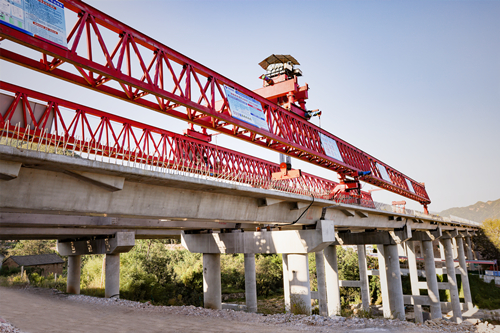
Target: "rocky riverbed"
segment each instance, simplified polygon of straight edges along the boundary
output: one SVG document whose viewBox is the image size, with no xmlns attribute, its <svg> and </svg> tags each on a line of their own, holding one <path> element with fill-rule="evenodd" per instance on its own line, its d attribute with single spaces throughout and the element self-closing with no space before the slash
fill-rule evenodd
<svg viewBox="0 0 500 333">
<path fill-rule="evenodd" d="M 38 288 L 26 288 L 14 292 L 24 294 L 24 297 L 17 297 L 17 300 L 28 299 L 33 295 L 41 296 L 53 302 L 64 303 L 78 309 L 79 306 L 98 311 L 102 317 L 107 312 L 111 313 L 122 312 L 128 313 L 122 320 L 137 318 L 154 318 L 159 321 L 163 318 L 169 318 L 164 328 L 167 332 L 169 327 L 175 328 L 175 320 L 194 325 L 198 322 L 209 321 L 211 326 L 220 324 L 221 330 L 246 332 L 259 331 L 286 332 L 295 331 L 330 332 L 500 332 L 500 327 L 476 320 L 472 322 L 466 321 L 460 324 L 456 324 L 444 319 L 428 321 L 424 324 L 416 324 L 411 322 L 378 318 L 345 318 L 340 316 L 327 318 L 317 315 L 307 316 L 303 315 L 281 314 L 266 315 L 229 310 L 214 310 L 191 306 L 154 306 L 148 303 L 143 303 L 119 299 L 107 299 L 82 295 L 68 295 L 55 290 L 50 290 Z M 0 310 L 0 316 L 8 320 L 0 320 L 0 332 L 13 332 L 20 333 L 29 331 L 22 328 L 22 321 L 18 322 L 15 315 L 11 315 L 8 308 L 9 305 L 2 300 Z M 0 288 L 0 299 L 6 299 L 3 294 L 12 297 L 12 289 Z M 60 322 L 55 321 L 53 325 L 61 325 L 62 317 Z M 28 330 L 32 332 L 45 332 L 41 330 Z M 128 328 L 127 323 L 123 321 L 123 327 Z M 40 302 L 42 298 L 38 297 L 35 302 Z M 78 320 L 91 320 L 83 317 Z M 134 324 L 138 324 L 136 319 Z"/>
</svg>

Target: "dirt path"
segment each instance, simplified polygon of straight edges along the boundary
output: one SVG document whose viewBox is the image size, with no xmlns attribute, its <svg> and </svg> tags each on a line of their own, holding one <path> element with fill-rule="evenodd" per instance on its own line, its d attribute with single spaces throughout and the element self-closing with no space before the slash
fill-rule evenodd
<svg viewBox="0 0 500 333">
<path fill-rule="evenodd" d="M 245 332 L 251 333 L 270 332 L 283 333 L 287 332 L 350 333 L 389 333 L 403 332 L 407 333 L 436 332 L 499 332 L 500 326 L 472 326 L 469 322 L 458 325 L 443 320 L 428 322 L 424 325 L 403 321 L 378 318 L 356 318 L 309 316 L 286 314 L 265 315 L 228 310 L 212 310 L 190 306 L 152 306 L 148 304 L 125 300 L 109 299 L 79 295 L 68 295 L 52 289 L 36 288 L 12 288 L 0 287 L 0 317 L 24 332 L 104 332 L 108 333 L 123 332 Z M 10 328 L 5 328 L 0 319 L 0 332 L 17 332 Z"/>
<path fill-rule="evenodd" d="M 52 290 L 25 290 L 0 287 L 0 316 L 20 329 L 27 332 L 143 332 L 245 332 L 297 332 L 288 328 L 283 328 L 257 323 L 243 323 L 221 318 L 201 317 L 150 312 L 146 310 L 129 308 L 121 306 L 113 306 L 76 302 L 54 294 Z"/>
</svg>

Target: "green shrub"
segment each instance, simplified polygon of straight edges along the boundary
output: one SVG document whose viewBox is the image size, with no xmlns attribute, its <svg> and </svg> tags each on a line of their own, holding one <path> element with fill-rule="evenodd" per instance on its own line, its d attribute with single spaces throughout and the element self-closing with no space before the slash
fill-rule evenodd
<svg viewBox="0 0 500 333">
<path fill-rule="evenodd" d="M 282 258 L 281 254 L 256 254 L 256 275 L 257 293 L 258 295 L 267 297 L 283 290 L 283 271 Z"/>
<path fill-rule="evenodd" d="M 20 274 L 21 270 L 21 268 L 19 267 L 12 267 L 10 268 L 6 266 L 2 266 L 0 270 L 0 276 L 6 277 L 11 275 Z"/>
<path fill-rule="evenodd" d="M 500 309 L 500 288 L 495 285 L 494 280 L 489 283 L 485 282 L 477 275 L 473 275 L 469 274 L 469 279 L 473 304 L 477 306 L 482 309 Z"/>
</svg>

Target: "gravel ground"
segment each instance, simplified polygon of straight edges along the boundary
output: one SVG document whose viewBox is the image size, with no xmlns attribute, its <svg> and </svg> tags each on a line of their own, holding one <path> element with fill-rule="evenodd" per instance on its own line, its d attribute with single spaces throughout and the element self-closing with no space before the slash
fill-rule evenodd
<svg viewBox="0 0 500 333">
<path fill-rule="evenodd" d="M 191 326 L 178 326 L 175 330 L 193 328 L 199 322 L 214 325 L 225 331 L 252 332 L 258 331 L 281 332 L 301 331 L 322 332 L 410 332 L 500 332 L 500 326 L 480 322 L 475 325 L 467 321 L 458 325 L 445 320 L 428 321 L 424 324 L 415 324 L 410 322 L 397 320 L 333 317 L 327 318 L 316 315 L 309 316 L 286 314 L 263 315 L 229 310 L 213 310 L 191 306 L 154 306 L 150 304 L 118 299 L 107 299 L 82 295 L 67 295 L 56 290 L 52 290 L 29 287 L 15 290 L 17 294 L 16 300 L 21 301 L 19 294 L 26 296 L 26 301 L 30 302 L 30 297 L 42 297 L 47 301 L 63 303 L 78 308 L 96 310 L 102 317 L 106 313 L 126 312 L 126 316 L 120 319 L 121 327 L 129 327 L 132 332 L 132 327 L 125 321 L 130 320 L 137 324 L 137 319 L 132 319 L 132 314 L 136 318 L 149 318 L 145 327 L 153 322 L 152 318 L 157 319 L 162 317 L 165 322 L 162 331 L 174 330 L 175 320 L 179 320 Z M 0 319 L 0 332 L 14 332 L 24 333 L 21 330 Z M 1 300 L 0 315 L 21 328 L 23 323 L 10 319 L 4 312 L 8 313 L 8 305 Z M 9 295 L 13 289 L 9 288 L 0 288 L 0 300 Z M 81 313 L 77 321 L 89 321 L 95 318 L 86 318 L 84 311 L 77 311 Z M 55 325 L 60 325 L 61 321 L 54 321 Z M 32 331 L 44 333 L 44 329 Z M 92 313 L 86 315 L 93 317 Z M 50 307 L 54 308 L 53 302 Z"/>
</svg>

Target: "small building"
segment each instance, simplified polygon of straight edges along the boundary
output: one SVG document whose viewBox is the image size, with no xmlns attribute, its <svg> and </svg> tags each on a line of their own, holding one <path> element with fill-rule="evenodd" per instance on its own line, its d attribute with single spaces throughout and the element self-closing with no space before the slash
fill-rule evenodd
<svg viewBox="0 0 500 333">
<path fill-rule="evenodd" d="M 16 267 L 20 267 L 24 266 L 24 270 L 25 268 L 30 267 L 38 268 L 42 269 L 42 275 L 46 276 L 52 273 L 60 275 L 63 271 L 64 260 L 54 253 L 54 254 L 29 255 L 27 256 L 11 256 L 7 258 L 3 264 L 7 267 L 11 268 Z"/>
</svg>

